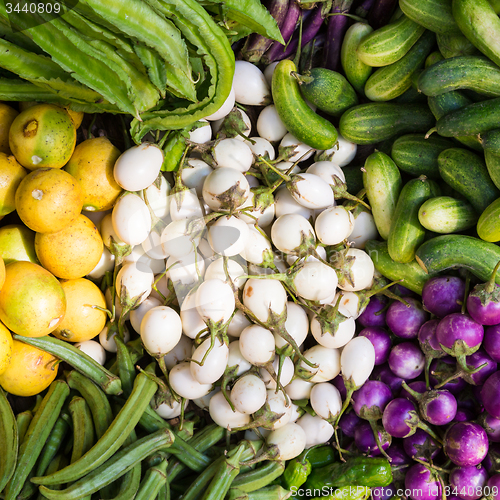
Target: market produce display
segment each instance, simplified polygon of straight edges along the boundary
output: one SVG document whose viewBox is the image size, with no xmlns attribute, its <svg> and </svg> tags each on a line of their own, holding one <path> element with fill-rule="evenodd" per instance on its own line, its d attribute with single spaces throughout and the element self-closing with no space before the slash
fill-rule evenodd
<svg viewBox="0 0 500 500">
<path fill-rule="evenodd" d="M 492 0 L 338 0 L 318 2 L 303 0 L 120 0 L 0 4 L 0 492 L 0 499 L 283 500 L 288 498 L 374 500 L 500 499 L 500 267 L 499 2 Z"/>
</svg>

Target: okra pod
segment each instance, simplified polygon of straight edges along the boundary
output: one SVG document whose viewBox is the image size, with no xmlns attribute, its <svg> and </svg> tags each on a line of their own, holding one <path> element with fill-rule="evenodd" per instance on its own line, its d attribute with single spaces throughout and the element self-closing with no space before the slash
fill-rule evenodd
<svg viewBox="0 0 500 500">
<path fill-rule="evenodd" d="M 168 463 L 166 459 L 163 459 L 159 464 L 148 469 L 137 493 L 134 500 L 148 500 L 156 498 L 160 490 L 165 484 L 167 481 L 166 471 Z"/>
<path fill-rule="evenodd" d="M 182 500 L 198 500 L 216 475 L 217 475 L 221 467 L 221 464 L 224 464 L 224 457 L 220 457 L 214 461 L 203 471 L 197 476 L 195 480 L 191 482 L 189 486 L 182 496 Z"/>
<path fill-rule="evenodd" d="M 237 488 L 242 491 L 249 492 L 257 490 L 266 486 L 279 477 L 282 476 L 285 470 L 285 463 L 282 461 L 268 461 L 259 467 L 253 470 L 238 475 L 233 482 L 231 486 Z"/>
<path fill-rule="evenodd" d="M 70 463 L 73 463 L 80 459 L 94 444 L 94 435 L 95 435 L 91 412 L 84 398 L 80 397 L 74 397 L 69 404 L 69 411 L 71 415 L 73 423 L 73 446 Z"/>
<path fill-rule="evenodd" d="M 18 414 L 16 417 L 16 422 L 18 437 L 19 446 L 24 439 L 26 433 L 31 421 L 33 418 L 33 414 L 31 410 L 27 410 Z"/>
<path fill-rule="evenodd" d="M 14 473 L 17 459 L 19 438 L 17 422 L 5 392 L 0 387 L 0 448 L 2 451 L 2 460 L 0 460 L 0 492 L 2 491 Z"/>
<path fill-rule="evenodd" d="M 122 387 L 126 395 L 130 394 L 136 374 L 136 372 L 132 358 L 126 345 L 120 337 L 115 335 L 115 341 L 117 348 L 116 359 L 117 357 L 118 373 L 121 381 Z"/>
<path fill-rule="evenodd" d="M 45 474 L 50 464 L 58 453 L 63 443 L 64 438 L 70 429 L 68 422 L 60 415 L 57 419 L 51 432 L 44 446 L 37 464 L 35 476 L 40 476 Z"/>
<path fill-rule="evenodd" d="M 228 493 L 227 500 L 285 500 L 291 497 L 291 492 L 285 489 L 279 485 L 272 485 L 252 492 L 244 492 L 236 488 L 231 488 Z"/>
</svg>

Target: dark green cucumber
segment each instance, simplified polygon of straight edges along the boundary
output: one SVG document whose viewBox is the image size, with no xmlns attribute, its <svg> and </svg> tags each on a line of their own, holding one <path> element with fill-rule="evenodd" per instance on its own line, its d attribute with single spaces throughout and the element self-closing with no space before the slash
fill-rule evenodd
<svg viewBox="0 0 500 500">
<path fill-rule="evenodd" d="M 496 154 L 500 154 L 500 127 L 486 132 L 481 135 L 479 139 L 485 151 L 489 151 Z"/>
<path fill-rule="evenodd" d="M 411 87 L 411 79 L 414 72 L 423 65 L 426 58 L 431 51 L 435 43 L 436 37 L 434 33 L 430 31 L 426 31 L 406 54 L 396 62 L 384 67 L 378 69 L 370 76 L 365 85 L 364 91 L 367 98 L 373 101 L 387 101 L 395 98 L 401 95 Z"/>
<path fill-rule="evenodd" d="M 342 116 L 339 123 L 339 130 L 342 136 L 348 140 L 357 144 L 374 144 L 390 138 L 400 134 L 426 132 L 435 125 L 435 119 L 427 105 L 419 104 L 401 104 L 385 102 L 368 103 L 355 106 L 346 111 Z"/>
<path fill-rule="evenodd" d="M 500 198 L 490 204 L 483 212 L 480 216 L 477 225 L 477 233 L 480 238 L 488 242 L 496 242 L 500 241 Z"/>
<path fill-rule="evenodd" d="M 464 231 L 474 226 L 478 220 L 478 214 L 468 201 L 445 196 L 431 198 L 423 203 L 419 210 L 418 217 L 420 222 L 424 228 L 430 231 L 441 234 L 446 234 Z"/>
<path fill-rule="evenodd" d="M 488 172 L 491 179 L 495 186 L 500 189 L 500 154 L 496 153 L 489 149 L 485 149 L 484 154 L 485 161 Z"/>
<path fill-rule="evenodd" d="M 296 76 L 300 86 L 300 90 L 305 99 L 317 106 L 317 108 L 332 116 L 340 116 L 346 110 L 353 106 L 358 104 L 358 98 L 355 90 L 346 78 L 339 73 L 325 68 L 321 68 L 317 67 L 312 69 L 306 74 Z"/>
<path fill-rule="evenodd" d="M 431 66 L 436 63 L 444 59 L 442 55 L 439 51 L 435 51 L 430 54 L 429 55 L 426 59 L 424 67 L 426 68 Z"/>
<path fill-rule="evenodd" d="M 500 65 L 500 19 L 491 4 L 486 0 L 453 0 L 452 5 L 452 10 L 455 21 L 462 32 L 479 50 L 495 63 Z"/>
<path fill-rule="evenodd" d="M 484 160 L 476 154 L 468 150 L 461 148 L 452 148 L 443 151 L 438 157 L 439 172 L 444 181 L 461 195 L 468 200 L 478 213 L 482 213 L 485 208 L 497 198 L 500 197 L 500 192 L 491 180 Z"/>
<path fill-rule="evenodd" d="M 453 17 L 452 11 L 451 0 L 400 0 L 399 5 L 405 15 L 417 23 L 436 33 L 461 32 Z"/>
<path fill-rule="evenodd" d="M 445 34 L 437 34 L 437 42 L 439 50 L 443 57 L 446 59 L 459 56 L 467 56 L 480 54 L 476 47 L 461 33 L 449 33 Z"/>
<path fill-rule="evenodd" d="M 412 85 L 411 85 L 409 89 L 399 96 L 391 100 L 391 102 L 401 104 L 421 104 L 426 103 L 427 97 L 421 93 Z"/>
<path fill-rule="evenodd" d="M 440 179 L 437 158 L 442 151 L 454 147 L 454 143 L 447 139 L 432 135 L 427 138 L 421 134 L 408 134 L 397 138 L 392 147 L 391 156 L 398 167 L 405 172 L 416 177 L 424 175 L 432 179 Z"/>
<path fill-rule="evenodd" d="M 374 240 L 369 240 L 365 245 L 365 250 L 370 256 L 377 271 L 390 280 L 395 281 L 401 280 L 401 284 L 412 291 L 421 295 L 423 287 L 430 277 L 419 265 L 415 260 L 409 263 L 403 264 L 395 262 L 390 256 L 387 249 L 387 242 L 383 242 Z"/>
<path fill-rule="evenodd" d="M 374 31 L 365 37 L 360 43 L 357 49 L 357 53 L 360 60 L 366 64 L 373 67 L 379 67 L 391 64 L 402 58 L 416 42 L 424 32 L 425 28 L 404 15 L 403 15 L 396 20 Z"/>
<path fill-rule="evenodd" d="M 419 221 L 418 214 L 420 206 L 433 195 L 431 181 L 424 176 L 422 176 L 417 179 L 413 179 L 407 182 L 400 193 L 392 221 L 388 238 L 388 250 L 389 254 L 394 261 L 401 263 L 408 263 L 414 260 L 416 250 L 424 240 L 425 234 L 425 229 Z"/>
<path fill-rule="evenodd" d="M 482 281 L 488 281 L 496 265 L 500 260 L 500 247 L 496 244 L 484 241 L 478 238 L 464 235 L 442 235 L 431 239 L 422 244 L 417 251 L 416 255 L 416 259 L 424 271 L 431 275 L 439 273 L 455 268 L 464 268 L 469 270 Z M 497 274 L 495 283 L 500 284 L 500 275 Z"/>
<path fill-rule="evenodd" d="M 388 238 L 390 229 L 397 203 L 402 187 L 402 179 L 398 168 L 392 159 L 387 155 L 377 150 L 368 157 L 365 162 L 363 174 L 363 182 L 376 226 L 380 236 L 384 239 Z"/>
<path fill-rule="evenodd" d="M 483 56 L 458 56 L 440 61 L 426 69 L 422 72 L 419 78 L 418 83 L 419 90 L 428 96 L 436 96 L 453 90 L 464 89 L 469 89 L 489 97 L 496 97 L 500 96 L 500 68 L 490 60 Z"/>
</svg>

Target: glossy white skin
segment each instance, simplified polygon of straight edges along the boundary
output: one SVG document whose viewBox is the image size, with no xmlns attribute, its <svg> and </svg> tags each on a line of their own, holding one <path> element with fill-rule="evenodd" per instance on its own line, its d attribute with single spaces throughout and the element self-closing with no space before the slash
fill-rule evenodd
<svg viewBox="0 0 500 500">
<path fill-rule="evenodd" d="M 340 350 L 327 348 L 320 345 L 316 345 L 305 351 L 303 354 L 305 358 L 318 366 L 318 368 L 313 368 L 306 365 L 304 361 L 301 361 L 301 367 L 313 374 L 309 381 L 314 383 L 327 382 L 336 377 L 340 372 Z"/>
<path fill-rule="evenodd" d="M 266 404 L 270 411 L 278 415 L 282 415 L 279 419 L 274 421 L 266 427 L 270 428 L 271 430 L 275 430 L 286 425 L 290 421 L 292 413 L 292 408 L 291 403 L 287 403 L 285 397 L 281 391 L 276 392 L 275 390 L 267 389 Z"/>
<path fill-rule="evenodd" d="M 189 131 L 189 141 L 199 144 L 204 144 L 211 140 L 212 136 L 212 129 L 210 123 L 205 119 L 201 119 L 200 122 L 206 122 L 206 124 L 193 130 Z"/>
<path fill-rule="evenodd" d="M 228 258 L 227 265 L 227 270 L 230 278 L 234 285 L 239 288 L 243 287 L 246 281 L 246 278 L 239 278 L 249 273 L 237 262 Z M 213 279 L 216 278 L 226 283 L 228 283 L 224 269 L 224 259 L 221 257 L 213 261 L 207 268 L 205 274 L 205 280 Z"/>
<path fill-rule="evenodd" d="M 276 142 L 282 140 L 287 133 L 288 132 L 284 124 L 278 114 L 275 105 L 272 104 L 265 107 L 260 113 L 257 120 L 256 126 L 259 136 L 271 142 Z"/>
<path fill-rule="evenodd" d="M 154 410 L 158 415 L 165 419 L 170 419 L 178 417 L 181 413 L 182 402 L 174 401 L 171 408 L 167 403 L 162 403 Z"/>
<path fill-rule="evenodd" d="M 268 446 L 277 445 L 279 451 L 276 458 L 282 460 L 290 460 L 298 456 L 305 448 L 307 440 L 306 435 L 302 427 L 295 423 L 290 423 L 285 426 L 278 429 L 270 433 L 266 440 Z"/>
<path fill-rule="evenodd" d="M 311 236 L 315 238 L 314 229 L 307 219 L 300 215 L 296 214 L 288 214 L 280 217 L 274 222 L 271 228 L 271 238 L 274 245 L 277 249 L 285 253 L 294 253 L 303 242 L 304 235 L 308 240 Z"/>
<path fill-rule="evenodd" d="M 201 239 L 198 248 L 199 253 L 206 259 L 208 260 L 212 260 L 216 258 L 217 257 L 210 246 L 209 242 L 208 241 L 206 231 Z"/>
<path fill-rule="evenodd" d="M 202 194 L 203 184 L 206 177 L 213 171 L 212 167 L 202 160 L 195 158 L 188 158 L 181 172 L 181 178 L 185 186 L 196 191 L 197 196 L 201 198 Z"/>
<path fill-rule="evenodd" d="M 191 373 L 196 380 L 201 383 L 214 383 L 221 378 L 227 365 L 228 355 L 228 346 L 217 338 L 216 339 L 213 347 L 206 357 L 202 365 L 201 365 L 193 361 L 201 362 L 206 353 L 210 347 L 211 339 L 207 338 L 194 350 L 190 364 Z"/>
<path fill-rule="evenodd" d="M 205 119 L 209 121 L 214 121 L 222 119 L 230 113 L 234 106 L 235 102 L 235 95 L 234 90 L 232 87 L 228 96 L 224 102 L 219 109 L 210 115 L 206 116 Z"/>
<path fill-rule="evenodd" d="M 271 279 L 249 279 L 245 284 L 243 295 L 243 303 L 261 322 L 266 323 L 269 318 L 270 310 L 277 315 L 282 314 L 285 309 L 287 301 L 287 295 L 283 286 L 279 281 Z"/>
<path fill-rule="evenodd" d="M 117 274 L 116 281 L 116 293 L 117 297 L 121 297 L 121 287 L 125 285 L 129 298 L 137 300 L 137 306 L 141 303 L 148 297 L 151 292 L 154 279 L 154 274 L 149 267 L 139 262 L 137 263 L 131 262 L 133 263 L 125 263 Z"/>
<path fill-rule="evenodd" d="M 354 336 L 356 327 L 354 318 L 350 317 L 341 322 L 338 326 L 337 332 L 333 335 L 329 332 L 322 333 L 321 325 L 315 316 L 311 321 L 311 332 L 316 341 L 321 345 L 328 348 L 340 348 L 347 344 Z"/>
<path fill-rule="evenodd" d="M 280 382 L 283 387 L 287 386 L 293 378 L 295 367 L 293 361 L 289 357 L 285 357 L 283 363 L 282 370 L 280 378 Z M 259 372 L 262 380 L 264 383 L 267 389 L 276 390 L 276 383 L 269 372 L 264 368 L 260 368 Z M 272 365 L 276 376 L 278 375 L 278 369 L 279 359 L 276 355 Z"/>
<path fill-rule="evenodd" d="M 362 312 L 358 310 L 359 308 L 359 297 L 353 292 L 349 292 L 341 291 L 342 295 L 339 307 L 339 311 L 346 316 L 349 316 L 357 319 Z M 332 302 L 334 305 L 337 301 L 339 295 L 338 293 Z"/>
<path fill-rule="evenodd" d="M 182 324 L 179 314 L 173 309 L 167 306 L 158 306 L 151 309 L 145 314 L 141 323 L 140 334 L 142 342 L 146 350 L 153 356 L 163 356 L 169 352 L 176 346 L 180 339 L 182 334 Z"/>
<path fill-rule="evenodd" d="M 246 327 L 251 325 L 251 323 L 242 311 L 237 310 L 231 320 L 229 324 L 227 333 L 231 337 L 235 338 L 239 338 L 242 332 Z"/>
<path fill-rule="evenodd" d="M 305 449 L 306 449 L 316 445 L 327 443 L 332 437 L 334 433 L 334 428 L 330 423 L 318 416 L 313 416 L 307 413 L 305 413 L 296 423 L 304 430 L 306 437 Z"/>
<path fill-rule="evenodd" d="M 342 407 L 342 399 L 339 390 L 332 384 L 328 382 L 315 384 L 311 391 L 310 398 L 310 403 L 315 413 L 324 419 L 331 419 L 338 416 Z"/>
<path fill-rule="evenodd" d="M 112 212 L 104 216 L 100 224 L 99 229 L 104 246 L 109 249 L 111 242 L 123 246 L 128 245 L 120 239 L 113 226 L 112 217 Z"/>
<path fill-rule="evenodd" d="M 165 268 L 165 262 L 164 258 L 158 259 L 152 259 L 144 250 L 143 245 L 136 245 L 132 250 L 132 252 L 124 258 L 124 262 L 131 263 L 135 263 L 141 266 L 145 266 L 149 267 L 154 274 L 157 274 L 163 272 Z"/>
<path fill-rule="evenodd" d="M 202 256 L 196 252 L 191 252 L 191 253 L 181 258 L 169 257 L 166 262 L 167 274 L 170 279 L 174 284 L 174 286 L 179 283 L 186 285 L 190 285 L 196 283 L 200 277 L 203 277 L 205 270 L 205 262 Z"/>
<path fill-rule="evenodd" d="M 137 333 L 140 333 L 140 326 L 145 314 L 151 309 L 158 306 L 162 305 L 159 299 L 149 296 L 135 309 L 130 312 L 130 321 L 133 328 Z"/>
<path fill-rule="evenodd" d="M 301 413 L 301 408 L 297 405 L 293 403 L 291 403 L 292 410 L 290 419 L 289 423 L 295 423 L 301 417 L 302 411 Z"/>
<path fill-rule="evenodd" d="M 283 187 L 278 190 L 275 195 L 275 207 L 276 217 L 278 218 L 284 215 L 295 214 L 300 215 L 307 220 L 314 216 L 314 211 L 305 207 L 297 202 L 286 187 Z"/>
<path fill-rule="evenodd" d="M 99 334 L 99 342 L 104 349 L 108 352 L 112 352 L 113 353 L 117 352 L 117 348 L 115 340 L 116 332 L 112 334 L 112 336 L 108 339 L 107 337 L 109 329 L 106 325 Z M 127 329 L 124 331 L 123 340 L 126 344 L 130 339 L 130 335 Z"/>
<path fill-rule="evenodd" d="M 245 178 L 247 179 L 250 188 L 260 186 L 259 180 L 254 176 L 247 172 L 246 174 L 245 172 Z"/>
<path fill-rule="evenodd" d="M 259 227 L 264 228 L 270 225 L 274 221 L 275 213 L 275 205 L 274 203 L 270 205 L 262 212 L 258 209 L 253 210 L 239 214 L 238 217 L 246 223 L 254 225 L 257 220 L 257 222 Z M 247 199 L 239 208 L 254 207 L 254 193 L 251 191 Z"/>
<path fill-rule="evenodd" d="M 373 217 L 370 213 L 362 211 L 355 219 L 354 227 L 348 239 L 351 244 L 351 247 L 362 249 L 364 249 L 367 241 L 373 239 L 377 239 L 379 234 L 374 221 Z"/>
<path fill-rule="evenodd" d="M 164 228 L 161 234 L 161 245 L 164 252 L 167 256 L 171 256 L 175 258 L 180 258 L 192 253 L 199 244 L 201 235 L 195 233 L 189 230 L 192 219 L 184 219 L 173 221 Z"/>
<path fill-rule="evenodd" d="M 310 158 L 314 154 L 315 150 L 309 146 L 303 143 L 290 133 L 287 133 L 283 138 L 280 143 L 280 147 L 285 147 L 294 146 L 294 154 L 287 160 L 293 163 L 298 161 L 302 162 Z"/>
<path fill-rule="evenodd" d="M 209 413 L 214 422 L 218 425 L 229 430 L 247 425 L 250 422 L 251 418 L 250 414 L 245 414 L 238 411 L 233 411 L 222 392 L 218 392 L 212 397 L 209 404 Z"/>
<path fill-rule="evenodd" d="M 252 150 L 246 142 L 233 138 L 225 138 L 216 143 L 212 149 L 212 155 L 216 163 L 217 168 L 225 167 L 228 168 L 233 168 L 243 173 L 247 172 L 251 167 L 254 161 L 254 156 Z"/>
<path fill-rule="evenodd" d="M 314 301 L 325 299 L 330 296 L 335 292 L 338 282 L 336 271 L 332 268 L 320 262 L 310 261 L 306 261 L 303 266 L 294 278 L 293 282 L 297 294 L 303 298 Z"/>
<path fill-rule="evenodd" d="M 270 89 L 265 77 L 261 70 L 255 65 L 246 61 L 241 60 L 235 62 L 235 70 L 233 78 L 233 86 L 235 93 L 235 99 L 237 103 L 248 105 L 263 105 L 270 101 L 271 97 Z"/>
<path fill-rule="evenodd" d="M 262 366 L 274 359 L 275 351 L 274 335 L 268 330 L 258 325 L 254 324 L 245 328 L 241 333 L 239 340 L 239 346 L 242 356 L 250 363 L 256 366 Z"/>
<path fill-rule="evenodd" d="M 295 341 L 300 348 L 307 336 L 309 328 L 309 321 L 306 312 L 303 307 L 292 301 L 288 301 L 286 305 L 287 313 L 287 317 L 285 323 L 285 330 Z M 275 338 L 275 344 L 277 348 L 282 348 L 288 344 L 283 338 L 276 333 L 274 336 Z"/>
<path fill-rule="evenodd" d="M 185 297 L 180 309 L 180 314 L 182 325 L 183 333 L 191 339 L 196 339 L 197 335 L 203 330 L 206 330 L 207 326 L 203 319 L 196 308 L 196 290 L 192 289 Z"/>
<path fill-rule="evenodd" d="M 144 143 L 132 147 L 122 153 L 116 161 L 114 167 L 113 174 L 116 181 L 122 188 L 128 191 L 138 191 L 146 188 L 154 182 L 160 172 L 164 157 L 163 150 L 153 143 L 144 142 Z"/>
<path fill-rule="evenodd" d="M 353 384 L 358 388 L 364 384 L 370 375 L 374 367 L 375 359 L 375 351 L 373 345 L 367 337 L 359 336 L 351 340 L 342 350 L 340 361 L 342 375 L 345 380 L 351 379 Z"/>
<path fill-rule="evenodd" d="M 339 288 L 346 291 L 357 291 L 369 288 L 372 284 L 375 270 L 373 262 L 367 253 L 361 249 L 351 248 L 347 252 L 348 257 L 354 257 L 355 259 L 351 267 L 351 273 L 354 284 L 353 286 L 347 282 L 341 285 L 339 283 Z"/>
<path fill-rule="evenodd" d="M 354 217 L 350 211 L 340 205 L 330 208 L 328 208 L 320 213 L 316 219 L 314 228 L 318 238 L 324 245 L 337 245 L 348 239 L 354 229 L 355 221 Z"/>
<path fill-rule="evenodd" d="M 301 168 L 297 165 L 290 161 L 283 161 L 276 163 L 275 166 L 277 169 L 282 171 L 288 174 L 288 175 L 295 174 L 302 172 Z"/>
<path fill-rule="evenodd" d="M 106 352 L 100 343 L 93 340 L 89 340 L 74 344 L 74 346 L 89 356 L 101 365 L 104 365 L 106 361 Z"/>
<path fill-rule="evenodd" d="M 155 260 L 164 260 L 168 256 L 162 247 L 161 240 L 161 235 L 156 230 L 152 230 L 149 234 L 147 238 L 143 241 L 141 245 L 143 250 L 148 257 Z"/>
<path fill-rule="evenodd" d="M 205 280 L 197 289 L 195 298 L 196 302 L 196 307 L 200 315 L 206 322 L 211 321 L 214 323 L 220 323 L 224 324 L 228 322 L 235 309 L 235 300 L 233 291 L 230 285 L 219 279 L 215 278 L 209 280 Z"/>
<path fill-rule="evenodd" d="M 301 205 L 313 210 L 322 209 L 333 206 L 335 204 L 334 195 L 330 185 L 318 176 L 314 174 L 305 172 L 298 174 L 293 179 L 293 189 L 289 188 L 294 199 Z"/>
<path fill-rule="evenodd" d="M 112 211 L 112 222 L 114 231 L 120 240 L 132 246 L 139 245 L 147 238 L 151 228 L 151 217 L 148 208 L 143 200 L 137 195 L 133 193 L 127 193 L 117 201 Z"/>
<path fill-rule="evenodd" d="M 292 400 L 309 399 L 312 388 L 314 385 L 313 383 L 299 378 L 296 378 L 288 384 L 285 388 L 286 393 Z"/>
<path fill-rule="evenodd" d="M 168 370 L 170 370 L 176 365 L 186 360 L 191 357 L 193 342 L 188 336 L 182 335 L 179 341 L 173 349 L 168 353 L 164 357 L 165 364 Z"/>
<path fill-rule="evenodd" d="M 247 113 L 238 107 L 235 107 L 231 110 L 232 114 L 237 113 L 245 125 L 245 129 L 241 130 L 241 133 L 244 137 L 241 136 L 237 134 L 234 138 L 242 141 L 246 140 L 243 138 L 245 137 L 249 137 L 251 130 L 252 126 L 250 118 Z M 224 118 L 216 121 L 211 121 L 213 137 L 215 137 L 219 131 L 224 121 Z"/>
<path fill-rule="evenodd" d="M 262 264 L 265 256 L 264 251 L 267 254 L 272 250 L 270 241 L 258 230 L 254 227 L 249 225 L 249 233 L 247 237 L 246 244 L 240 252 L 240 255 L 248 262 L 259 265 Z"/>
<path fill-rule="evenodd" d="M 220 387 L 217 387 L 208 394 L 200 398 L 194 399 L 193 402 L 194 403 L 200 408 L 204 410 L 208 411 L 211 398 L 217 393 L 220 392 Z"/>
<path fill-rule="evenodd" d="M 325 151 L 328 154 L 333 154 L 332 160 L 336 163 L 341 167 L 348 165 L 354 158 L 356 154 L 357 150 L 357 145 L 347 140 L 339 134 L 338 136 L 337 143 L 331 148 Z"/>
<path fill-rule="evenodd" d="M 266 139 L 262 137 L 250 137 L 249 140 L 243 142 L 248 145 L 255 157 L 263 157 L 268 156 L 270 160 L 274 160 L 276 155 L 275 150 L 271 143 Z"/>
<path fill-rule="evenodd" d="M 306 172 L 313 174 L 319 177 L 325 182 L 330 185 L 335 185 L 335 177 L 337 177 L 343 182 L 345 182 L 345 175 L 341 168 L 336 163 L 329 161 L 320 161 L 316 162 L 309 166 Z"/>
<path fill-rule="evenodd" d="M 255 375 L 251 374 L 247 374 L 237 380 L 231 389 L 230 398 L 237 411 L 247 414 L 251 414 L 256 412 L 265 404 L 267 395 L 265 383 Z"/>
<path fill-rule="evenodd" d="M 272 77 L 275 69 L 279 61 L 276 61 L 266 66 L 266 67 L 264 71 L 264 75 L 268 84 L 271 89 L 272 85 Z"/>
<path fill-rule="evenodd" d="M 154 183 L 148 186 L 145 191 L 148 202 L 155 215 L 161 219 L 165 219 L 169 213 L 169 201 L 170 185 L 163 175 L 159 177 L 160 179 L 160 184 L 159 189 Z"/>
<path fill-rule="evenodd" d="M 172 221 L 176 221 L 186 219 L 198 218 L 203 216 L 203 210 L 195 190 L 188 190 L 169 196 L 170 206 L 170 216 Z"/>
<path fill-rule="evenodd" d="M 250 188 L 247 180 L 243 174 L 236 169 L 228 168 L 218 168 L 207 176 L 204 183 L 202 192 L 204 201 L 212 210 L 216 211 L 220 209 L 221 203 L 217 197 L 233 187 L 238 186 L 243 192 L 241 204 L 235 203 L 235 209 L 242 204 L 248 197 L 250 192 Z"/>
<path fill-rule="evenodd" d="M 103 252 L 99 261 L 91 272 L 87 276 L 94 279 L 99 279 L 103 277 L 107 271 L 113 270 L 114 266 L 115 258 L 105 246 Z"/>
<path fill-rule="evenodd" d="M 239 376 L 246 372 L 252 368 L 252 364 L 247 361 L 243 356 L 240 349 L 240 345 L 239 340 L 235 340 L 229 344 L 229 350 L 227 367 L 239 366 L 236 375 Z"/>
<path fill-rule="evenodd" d="M 250 230 L 247 224 L 240 219 L 234 216 L 222 216 L 209 226 L 208 231 L 208 240 L 211 247 L 215 253 L 228 257 L 232 257 L 239 254 L 246 246 Z"/>
<path fill-rule="evenodd" d="M 189 399 L 198 399 L 210 393 L 212 389 L 212 384 L 201 384 L 195 380 L 192 376 L 190 368 L 190 362 L 181 362 L 172 368 L 169 374 L 169 382 L 173 390 L 180 396 Z"/>
</svg>

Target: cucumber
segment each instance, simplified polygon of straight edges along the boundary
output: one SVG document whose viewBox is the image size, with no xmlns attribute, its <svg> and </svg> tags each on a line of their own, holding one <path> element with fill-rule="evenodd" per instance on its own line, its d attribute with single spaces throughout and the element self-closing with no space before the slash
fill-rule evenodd
<svg viewBox="0 0 500 500">
<path fill-rule="evenodd" d="M 435 119 L 426 104 L 401 104 L 385 102 L 362 104 L 352 107 L 343 114 L 339 123 L 339 130 L 342 136 L 348 140 L 357 144 L 373 144 L 395 136 L 399 134 L 425 132 L 435 125 Z"/>
<path fill-rule="evenodd" d="M 461 148 L 453 148 L 442 151 L 438 157 L 439 172 L 443 180 L 451 187 L 467 199 L 478 213 L 482 213 L 490 203 L 500 196 L 500 192 L 490 178 L 485 162 L 480 156 L 468 150 Z"/>
<path fill-rule="evenodd" d="M 363 38 L 373 32 L 373 28 L 366 23 L 358 22 L 349 27 L 345 34 L 344 38 L 342 42 L 340 59 L 343 70 L 347 79 L 353 87 L 358 93 L 363 94 L 364 85 L 372 72 L 372 67 L 362 62 L 359 58 L 357 52 L 357 47 Z"/>
<path fill-rule="evenodd" d="M 483 147 L 485 151 L 489 151 L 496 154 L 500 154 L 500 127 L 486 132 L 481 135 L 480 140 Z"/>
<path fill-rule="evenodd" d="M 493 151 L 489 149 L 485 149 L 484 154 L 485 161 L 488 172 L 491 179 L 495 186 L 500 189 L 500 154 Z"/>
<path fill-rule="evenodd" d="M 346 110 L 353 106 L 358 104 L 358 97 L 355 90 L 344 76 L 337 72 L 324 68 L 312 68 L 307 74 L 296 76 L 300 86 L 300 90 L 305 99 L 317 106 L 317 108 L 332 116 L 339 116 Z"/>
<path fill-rule="evenodd" d="M 428 96 L 436 96 L 453 90 L 464 89 L 469 89 L 489 97 L 496 97 L 500 96 L 500 68 L 490 60 L 483 56 L 458 56 L 440 61 L 426 69 L 421 74 L 418 81 L 418 87 L 421 92 Z"/>
<path fill-rule="evenodd" d="M 449 33 L 445 34 L 437 34 L 437 42 L 439 50 L 443 57 L 446 59 L 459 56 L 476 55 L 480 54 L 476 47 L 461 33 Z"/>
<path fill-rule="evenodd" d="M 475 237 L 463 235 L 442 235 L 431 239 L 422 244 L 417 251 L 416 256 L 417 261 L 424 271 L 430 274 L 435 274 L 455 268 L 464 268 L 469 270 L 482 281 L 488 281 L 494 268 L 500 260 L 500 247 L 493 243 L 487 242 Z M 500 274 L 497 274 L 495 283 L 500 284 Z"/>
<path fill-rule="evenodd" d="M 418 217 L 419 208 L 422 204 L 433 195 L 432 188 L 429 180 L 424 175 L 418 178 L 410 180 L 404 185 L 397 202 L 392 221 L 388 238 L 388 250 L 389 254 L 394 261 L 401 263 L 408 263 L 414 260 L 416 250 L 424 240 L 425 234 L 425 229 L 420 223 Z"/>
<path fill-rule="evenodd" d="M 380 235 L 384 239 L 388 238 L 390 229 L 396 206 L 402 187 L 402 179 L 398 168 L 391 158 L 387 155 L 381 152 L 374 152 L 366 159 L 363 174 L 363 183 L 372 212 L 375 224 Z"/>
<path fill-rule="evenodd" d="M 357 53 L 360 60 L 369 66 L 376 67 L 386 66 L 395 62 L 402 58 L 416 42 L 424 32 L 425 28 L 404 15 L 403 15 L 396 20 L 374 31 L 365 37 L 360 43 L 357 49 Z"/>
<path fill-rule="evenodd" d="M 421 295 L 423 287 L 430 277 L 419 265 L 415 260 L 409 263 L 404 264 L 398 263 L 391 259 L 387 249 L 387 242 L 383 242 L 372 240 L 368 240 L 365 245 L 365 250 L 370 256 L 377 271 L 392 281 L 400 281 L 400 284 L 416 293 Z"/>
<path fill-rule="evenodd" d="M 492 61 L 500 66 L 500 20 L 494 9 L 487 0 L 453 0 L 452 5 L 452 10 L 455 21 L 462 32 L 470 41 L 476 47 Z"/>
<path fill-rule="evenodd" d="M 481 214 L 477 223 L 477 233 L 480 238 L 488 242 L 496 242 L 500 241 L 500 198 L 492 202 Z"/>
<path fill-rule="evenodd" d="M 283 60 L 276 65 L 272 79 L 272 93 L 275 106 L 279 116 L 287 129 L 299 140 L 312 148 L 322 150 L 329 149 L 336 143 L 338 136 L 336 128 L 327 120 L 315 113 L 308 105 L 301 94 L 297 80 L 293 75 L 296 71 L 296 67 L 293 61 Z"/>
<path fill-rule="evenodd" d="M 419 92 L 412 84 L 409 89 L 402 94 L 395 98 L 391 100 L 391 102 L 401 104 L 421 104 L 426 103 L 427 100 L 426 96 Z"/>
<path fill-rule="evenodd" d="M 453 17 L 452 11 L 451 0 L 400 0 L 399 5 L 405 15 L 417 23 L 436 33 L 447 33 L 452 32 L 456 33 L 461 32 Z"/>
<path fill-rule="evenodd" d="M 430 54 L 429 55 L 426 59 L 424 67 L 426 68 L 444 59 L 443 55 L 438 51 L 435 51 Z"/>
<path fill-rule="evenodd" d="M 411 79 L 412 75 L 417 69 L 423 65 L 426 58 L 434 46 L 436 37 L 434 33 L 426 31 L 413 46 L 401 59 L 394 63 L 376 70 L 368 79 L 365 86 L 364 91 L 367 98 L 373 101 L 387 101 L 395 98 L 401 95 L 411 87 Z"/>
<path fill-rule="evenodd" d="M 477 223 L 478 216 L 471 204 L 466 201 L 446 196 L 440 196 L 431 198 L 424 202 L 419 209 L 418 217 L 420 222 L 425 229 L 436 233 L 445 234 L 463 231 L 472 227 Z"/>
<path fill-rule="evenodd" d="M 424 175 L 432 179 L 440 179 L 438 164 L 437 159 L 440 153 L 446 149 L 453 148 L 455 143 L 447 139 L 432 135 L 426 139 L 424 135 L 418 134 L 408 134 L 397 138 L 392 147 L 391 156 L 398 167 L 405 172 L 416 177 Z"/>
</svg>

